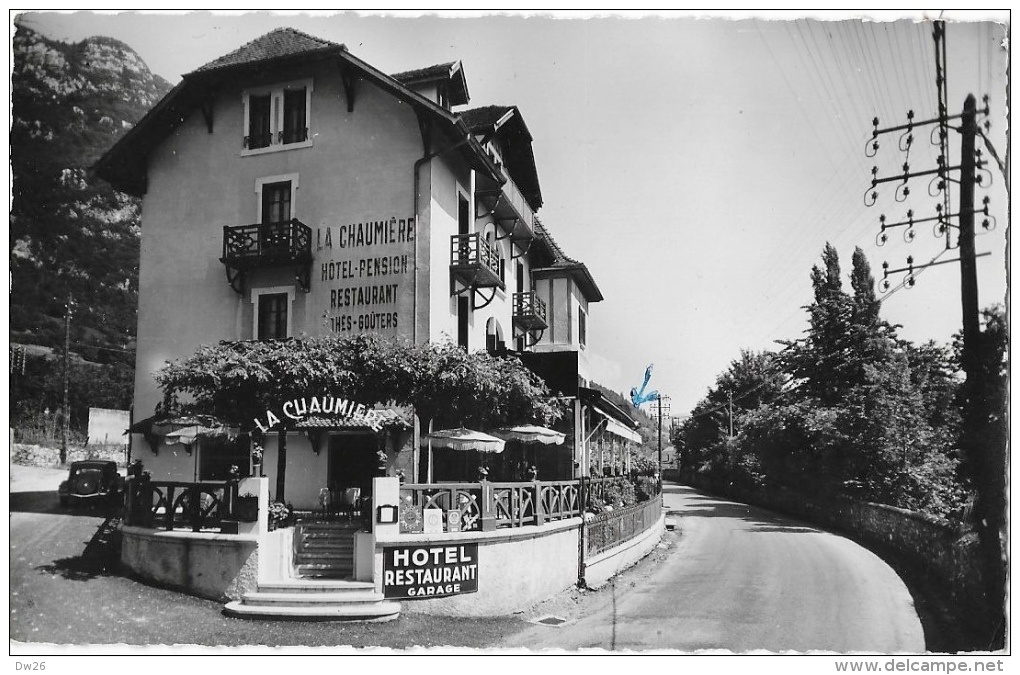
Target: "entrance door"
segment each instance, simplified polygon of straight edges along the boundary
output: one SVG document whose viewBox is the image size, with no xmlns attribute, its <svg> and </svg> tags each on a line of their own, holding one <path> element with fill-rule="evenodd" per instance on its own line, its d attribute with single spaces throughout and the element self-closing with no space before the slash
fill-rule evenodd
<svg viewBox="0 0 1020 675">
<path fill-rule="evenodd" d="M 361 497 L 367 497 L 371 492 L 372 480 L 378 473 L 378 458 L 379 440 L 374 433 L 358 433 L 354 434 L 342 434 L 331 436 L 329 440 L 328 475 L 330 490 L 344 490 L 357 487 L 361 492 Z"/>
</svg>

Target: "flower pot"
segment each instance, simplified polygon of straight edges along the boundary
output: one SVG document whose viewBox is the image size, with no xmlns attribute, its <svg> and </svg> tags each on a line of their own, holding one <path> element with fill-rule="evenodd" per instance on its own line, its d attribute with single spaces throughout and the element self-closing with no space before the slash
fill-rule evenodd
<svg viewBox="0 0 1020 675">
<path fill-rule="evenodd" d="M 237 519 L 244 522 L 254 522 L 258 520 L 258 497 L 238 497 L 235 505 L 234 514 Z"/>
</svg>

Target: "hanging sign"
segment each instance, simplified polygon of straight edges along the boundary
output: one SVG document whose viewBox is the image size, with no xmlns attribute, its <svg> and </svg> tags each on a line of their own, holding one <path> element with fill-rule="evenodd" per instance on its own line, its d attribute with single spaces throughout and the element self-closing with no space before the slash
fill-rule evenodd
<svg viewBox="0 0 1020 675">
<path fill-rule="evenodd" d="M 383 588 L 385 597 L 411 599 L 430 598 L 477 592 L 477 578 L 478 568 L 477 557 L 478 547 L 477 543 L 448 546 L 409 546 L 387 547 L 383 549 Z"/>
</svg>

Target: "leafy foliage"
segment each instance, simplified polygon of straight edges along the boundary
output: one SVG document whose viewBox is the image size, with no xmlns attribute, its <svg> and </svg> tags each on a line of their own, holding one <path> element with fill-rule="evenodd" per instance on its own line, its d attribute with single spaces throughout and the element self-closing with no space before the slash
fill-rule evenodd
<svg viewBox="0 0 1020 675">
<path fill-rule="evenodd" d="M 851 293 L 844 292 L 837 251 L 828 243 L 822 253 L 822 265 L 811 269 L 814 301 L 807 309 L 810 326 L 802 339 L 786 342 L 780 354 L 743 355 L 723 374 L 675 435 L 674 442 L 681 450 L 685 471 L 749 487 L 785 487 L 819 495 L 843 494 L 942 515 L 957 510 L 965 499 L 965 484 L 958 475 L 959 453 L 958 363 L 948 349 L 931 343 L 917 347 L 897 337 L 895 328 L 881 319 L 870 266 L 859 248 L 852 259 Z M 733 437 L 729 437 L 729 396 L 733 395 Z"/>
<path fill-rule="evenodd" d="M 528 422 L 550 424 L 561 416 L 562 410 L 542 381 L 514 357 L 496 357 L 483 352 L 469 353 L 450 343 L 412 344 L 404 341 L 372 335 L 357 335 L 262 341 L 223 342 L 215 346 L 204 346 L 187 359 L 168 364 L 155 375 L 170 407 L 175 399 L 185 399 L 182 411 L 210 413 L 250 429 L 253 418 L 291 399 L 312 395 L 332 395 L 370 405 L 381 404 L 412 405 L 423 420 L 433 420 L 438 426 L 475 425 L 485 428 Z"/>
</svg>

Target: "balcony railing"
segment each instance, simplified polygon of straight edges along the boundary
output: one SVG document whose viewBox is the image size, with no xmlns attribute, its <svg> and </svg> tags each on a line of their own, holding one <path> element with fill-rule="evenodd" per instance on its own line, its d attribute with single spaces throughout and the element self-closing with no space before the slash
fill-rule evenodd
<svg viewBox="0 0 1020 675">
<path fill-rule="evenodd" d="M 223 246 L 223 262 L 250 267 L 259 267 L 310 261 L 311 257 L 311 229 L 296 219 L 288 221 L 238 226 L 224 227 Z"/>
<path fill-rule="evenodd" d="M 547 329 L 547 310 L 546 303 L 533 292 L 513 293 L 512 310 L 512 321 L 523 330 Z"/>
<path fill-rule="evenodd" d="M 479 233 L 453 235 L 451 239 L 451 272 L 467 286 L 478 287 L 492 287 L 505 288 L 504 284 L 500 277 L 500 259 L 494 250 L 481 238 Z"/>
<path fill-rule="evenodd" d="M 297 273 L 303 288 L 307 291 L 310 280 L 311 250 L 311 229 L 296 219 L 286 221 L 237 226 L 225 226 L 223 230 L 223 245 L 221 261 L 228 267 L 228 280 L 237 292 L 242 293 L 245 273 L 254 269 L 287 266 L 298 266 Z"/>
<path fill-rule="evenodd" d="M 480 187 L 476 194 L 483 205 L 500 221 L 507 227 L 512 241 L 522 244 L 535 237 L 535 215 L 527 201 L 513 180 L 508 177 L 506 182 L 501 185 L 494 183 Z"/>
</svg>

